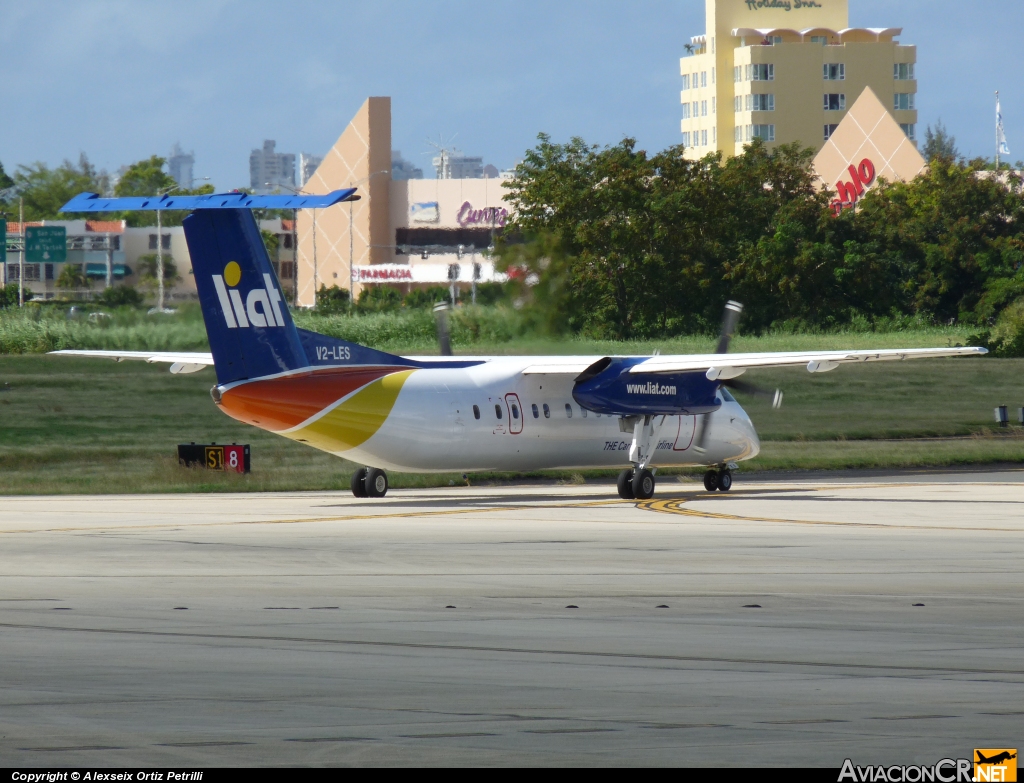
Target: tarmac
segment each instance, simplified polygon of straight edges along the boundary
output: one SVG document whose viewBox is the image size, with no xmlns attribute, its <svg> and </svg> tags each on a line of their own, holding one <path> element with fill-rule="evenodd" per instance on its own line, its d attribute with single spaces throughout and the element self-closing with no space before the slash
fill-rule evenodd
<svg viewBox="0 0 1024 783">
<path fill-rule="evenodd" d="M 0 503 L 0 762 L 6 766 L 199 767 L 223 765 L 560 765 L 813 766 L 923 764 L 972 755 L 973 748 L 1019 747 L 1024 725 L 1024 471 L 821 475 L 751 480 L 740 473 L 732 492 L 709 494 L 696 482 L 663 478 L 653 501 L 620 501 L 609 484 L 392 491 L 381 501 L 338 493 L 8 497 Z"/>
</svg>

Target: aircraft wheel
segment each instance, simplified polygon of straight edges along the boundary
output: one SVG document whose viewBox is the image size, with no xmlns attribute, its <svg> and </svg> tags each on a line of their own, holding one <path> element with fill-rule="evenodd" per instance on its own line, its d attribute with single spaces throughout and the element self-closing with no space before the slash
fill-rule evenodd
<svg viewBox="0 0 1024 783">
<path fill-rule="evenodd" d="M 719 487 L 719 474 L 713 470 L 708 470 L 704 476 L 703 482 L 706 490 L 710 492 L 716 491 Z"/>
<path fill-rule="evenodd" d="M 654 496 L 655 484 L 655 479 L 653 473 L 647 469 L 635 471 L 631 484 L 631 488 L 636 499 L 648 499 Z"/>
<path fill-rule="evenodd" d="M 386 472 L 382 470 L 373 468 L 369 468 L 366 473 L 365 482 L 365 491 L 367 496 L 377 498 L 381 498 L 386 495 L 388 488 L 388 480 Z"/>
<path fill-rule="evenodd" d="M 632 486 L 634 470 L 630 467 L 621 471 L 617 480 L 617 488 L 620 499 L 634 499 L 635 497 Z"/>
<path fill-rule="evenodd" d="M 721 491 L 726 492 L 730 490 L 732 485 L 732 476 L 730 470 L 722 470 L 718 475 L 718 489 Z"/>
<path fill-rule="evenodd" d="M 365 482 L 367 472 L 367 468 L 362 467 L 356 469 L 351 478 L 351 490 L 354 496 L 358 498 L 363 498 L 367 497 L 366 483 Z"/>
</svg>

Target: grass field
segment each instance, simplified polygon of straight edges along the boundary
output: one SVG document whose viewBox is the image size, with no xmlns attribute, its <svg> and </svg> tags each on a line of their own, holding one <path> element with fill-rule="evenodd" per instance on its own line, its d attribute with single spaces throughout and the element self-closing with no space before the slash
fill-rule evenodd
<svg viewBox="0 0 1024 783">
<path fill-rule="evenodd" d="M 211 370 L 173 377 L 164 368 L 145 364 L 31 355 L 0 357 L 0 494 L 302 490 L 347 489 L 352 464 L 236 422 L 219 413 L 208 395 L 215 378 Z M 767 386 L 781 385 L 787 396 L 782 411 L 774 412 L 760 400 L 742 399 L 761 434 L 763 449 L 760 457 L 742 465 L 741 470 L 893 467 L 1024 462 L 1024 433 L 1019 426 L 1001 430 L 992 423 L 992 408 L 997 404 L 1024 405 L 1024 360 L 985 358 L 923 361 L 842 367 L 828 374 L 812 375 L 802 370 L 752 371 L 745 377 Z M 174 455 L 177 442 L 251 443 L 253 473 L 243 476 L 180 468 Z M 392 474 L 393 487 L 461 483 L 459 476 L 419 476 Z M 801 337 L 776 338 L 775 350 L 834 345 L 831 337 Z M 707 349 L 705 344 L 660 342 L 661 351 Z M 544 341 L 515 345 L 519 352 L 546 351 Z M 601 353 L 607 345 L 592 343 L 572 351 Z M 587 480 L 591 475 L 562 474 L 556 477 L 570 481 Z M 874 346 L 894 344 L 885 338 L 857 344 Z M 894 343 L 907 346 L 936 343 L 905 339 Z M 501 480 L 509 477 L 488 474 L 471 480 Z M 633 350 L 618 343 L 614 352 Z M 738 340 L 737 350 L 750 349 Z"/>
<path fill-rule="evenodd" d="M 23 310 L 0 310 L 0 355 L 41 353 L 66 348 L 128 350 L 185 351 L 209 350 L 199 304 L 181 304 L 174 315 L 149 315 L 144 311 L 125 308 L 114 310 L 93 321 L 83 312 L 69 319 L 66 305 L 30 305 Z M 715 338 L 698 336 L 645 341 L 617 342 L 569 338 L 533 338 L 521 312 L 502 307 L 471 308 L 458 308 L 451 316 L 452 345 L 458 354 L 553 354 L 666 353 L 698 353 L 713 350 Z M 398 353 L 437 353 L 435 323 L 429 309 L 390 313 L 328 316 L 300 310 L 293 314 L 298 326 L 375 348 Z M 741 351 L 942 346 L 967 344 L 972 328 L 956 326 L 885 332 L 840 332 L 818 335 L 769 334 L 761 336 L 737 336 L 732 350 Z"/>
</svg>

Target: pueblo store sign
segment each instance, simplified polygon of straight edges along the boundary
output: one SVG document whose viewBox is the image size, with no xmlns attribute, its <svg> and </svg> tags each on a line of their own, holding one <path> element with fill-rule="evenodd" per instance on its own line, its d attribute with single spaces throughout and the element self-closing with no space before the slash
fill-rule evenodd
<svg viewBox="0 0 1024 783">
<path fill-rule="evenodd" d="M 843 209 L 854 207 L 858 199 L 874 181 L 876 176 L 876 170 L 873 162 L 869 158 L 865 158 L 856 166 L 851 164 L 847 171 L 851 181 L 844 182 L 842 176 L 836 184 L 837 198 L 833 199 L 830 205 L 834 213 L 838 216 Z"/>
<path fill-rule="evenodd" d="M 488 207 L 481 209 L 474 209 L 471 203 L 466 200 L 460 208 L 456 217 L 459 225 L 465 227 L 469 226 L 504 227 L 508 217 L 508 210 L 502 207 Z"/>
</svg>

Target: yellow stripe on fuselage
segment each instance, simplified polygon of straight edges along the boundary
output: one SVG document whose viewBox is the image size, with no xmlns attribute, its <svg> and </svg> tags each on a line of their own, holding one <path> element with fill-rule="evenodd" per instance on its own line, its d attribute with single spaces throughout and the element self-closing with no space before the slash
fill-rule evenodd
<svg viewBox="0 0 1024 783">
<path fill-rule="evenodd" d="M 415 369 L 392 373 L 369 384 L 323 416 L 308 424 L 284 434 L 291 439 L 301 441 L 325 451 L 336 453 L 347 451 L 361 445 L 376 433 L 387 419 L 405 382 Z"/>
</svg>

